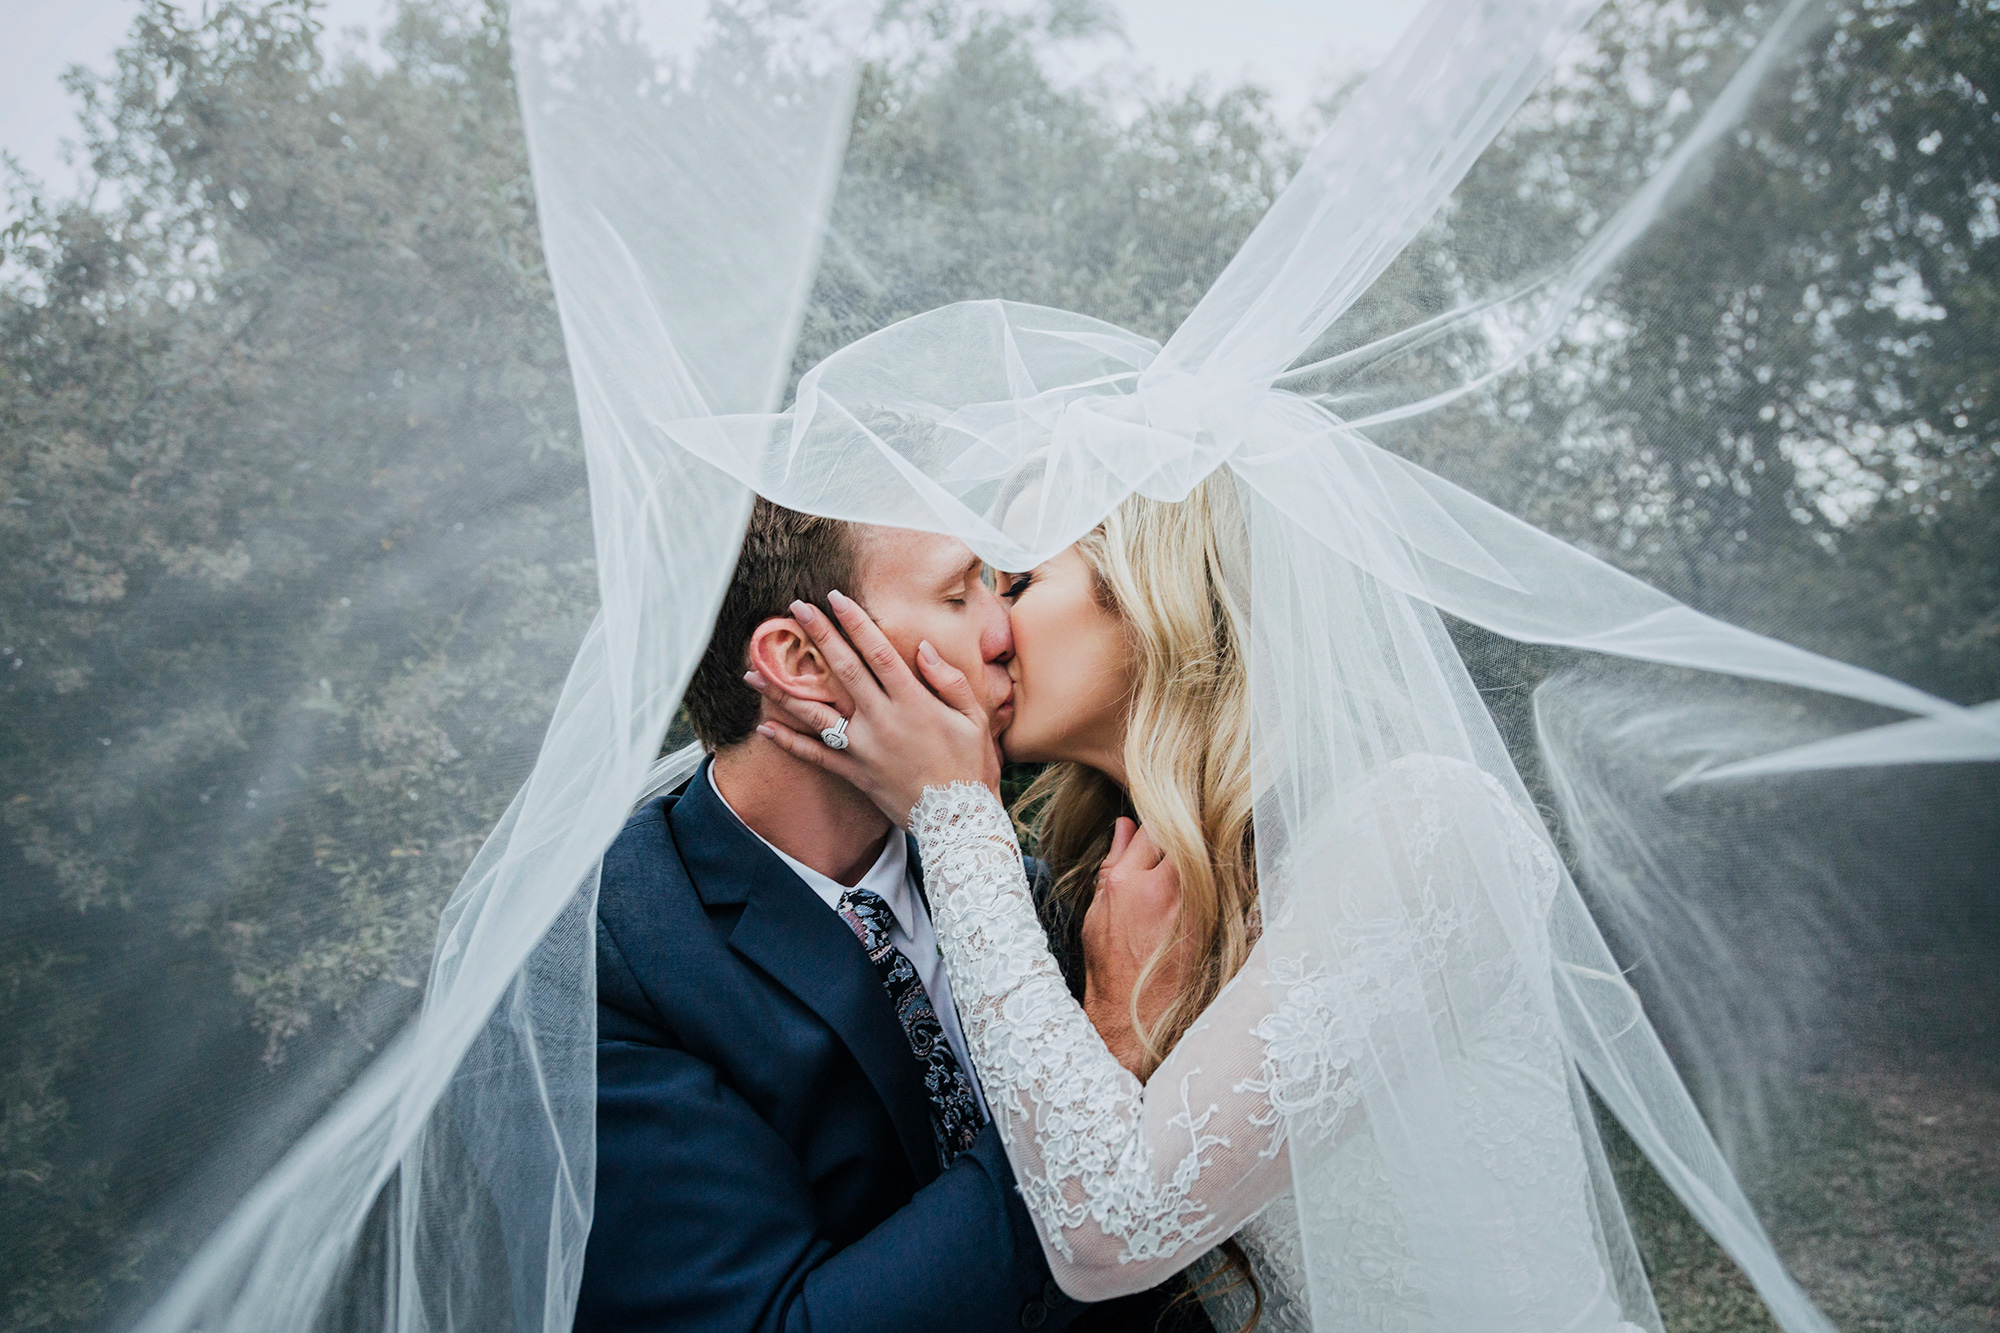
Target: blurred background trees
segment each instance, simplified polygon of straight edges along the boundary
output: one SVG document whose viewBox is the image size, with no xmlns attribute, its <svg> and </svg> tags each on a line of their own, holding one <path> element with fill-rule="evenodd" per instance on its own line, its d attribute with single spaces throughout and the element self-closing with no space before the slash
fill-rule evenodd
<svg viewBox="0 0 2000 1333">
<path fill-rule="evenodd" d="M 404 0 L 375 61 L 334 61 L 304 0 L 217 4 L 200 17 L 149 0 L 109 79 L 73 75 L 94 175 L 81 198 L 50 200 L 17 178 L 0 238 L 0 662 L 7 900 L 0 932 L 0 1322 L 11 1328 L 98 1328 L 139 1300 L 412 1011 L 421 994 L 438 909 L 525 773 L 595 597 L 575 409 L 544 269 L 498 0 Z M 1970 703 L 2000 695 L 2000 403 L 1999 40 L 1983 0 L 1866 0 L 1802 38 L 1737 134 L 1594 296 L 1587 330 L 1538 354 L 1566 371 L 1460 404 L 1396 447 L 1693 603 Z M 942 4 L 904 14 L 906 56 L 868 69 L 796 370 L 871 329 L 952 299 L 1001 296 L 1077 309 L 1164 339 L 1239 247 L 1308 146 L 1255 88 L 1177 88 L 1134 110 L 1054 77 L 1048 53 L 1116 27 L 1108 11 L 1064 4 L 1025 18 Z M 1518 121 L 1372 300 L 1439 309 L 1478 284 L 1453 261 L 1452 234 L 1533 203 L 1518 244 L 1571 249 L 1686 130 L 1686 89 L 1727 74 L 1741 31 L 1734 8 L 1631 3 L 1603 15 L 1584 58 Z M 1733 1326 L 1747 1306 L 1660 1205 L 1654 1266 L 1708 1266 L 1667 1302 L 1670 1327 Z M 1543 668 L 1534 654 L 1486 654 L 1487 684 L 1518 685 Z M 153 989 L 168 1012 L 143 1033 L 112 1022 Z M 324 1071 L 307 1096 L 279 1071 L 300 1060 Z"/>
<path fill-rule="evenodd" d="M 499 9 L 409 6 L 386 35 L 386 65 L 328 64 L 307 6 L 222 4 L 201 19 L 158 3 L 143 10 L 109 80 L 72 79 L 97 180 L 84 200 L 40 200 L 16 182 L 0 326 L 4 689 L 6 923 L 0 945 L 0 1158 L 0 1322 L 11 1328 L 90 1327 L 114 1312 L 157 1209 L 204 1208 L 183 1193 L 199 1158 L 241 1141 L 245 1167 L 268 1164 L 270 1131 L 306 1115 L 280 1075 L 296 1052 L 341 1077 L 412 1010 L 427 972 L 438 907 L 515 791 L 595 600 L 574 405 L 541 256 Z M 170 1010 L 145 1032 L 100 1020 L 146 1010 L 149 990 Z"/>
</svg>

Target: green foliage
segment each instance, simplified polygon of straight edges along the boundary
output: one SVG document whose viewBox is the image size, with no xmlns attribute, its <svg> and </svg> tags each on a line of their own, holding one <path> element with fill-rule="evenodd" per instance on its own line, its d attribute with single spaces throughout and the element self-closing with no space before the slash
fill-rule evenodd
<svg viewBox="0 0 2000 1333">
<path fill-rule="evenodd" d="M 172 941 L 178 964 L 135 960 L 133 981 L 246 1036 L 241 1053 L 276 1066 L 302 1041 L 364 1050 L 411 1008 L 426 973 L 439 907 L 520 780 L 594 599 L 573 406 L 536 229 L 499 8 L 406 7 L 388 37 L 389 67 L 325 66 L 308 6 L 219 5 L 201 19 L 149 4 L 106 82 L 76 76 L 101 203 L 30 204 L 6 231 L 13 272 L 0 313 L 0 554 L 11 574 L 0 594 L 9 782 L 0 809 L 27 874 L 9 911 L 77 952 L 2 958 L 16 1012 L 0 1067 L 5 1189 L 37 1195 L 8 1206 L 0 1317 L 9 1327 L 86 1327 L 132 1266 L 132 1242 L 163 1188 L 231 1131 L 205 1104 L 165 1109 L 150 1134 L 172 1144 L 162 1160 L 132 1162 L 133 1141 L 91 1146 L 73 1136 L 121 1075 L 86 1056 L 103 1038 L 87 980 L 147 941 Z M 218 1053 L 220 1079 L 260 1078 Z M 118 994 L 102 1016 L 134 1012 Z"/>
<path fill-rule="evenodd" d="M 1995 285 L 1999 279 L 2000 43 L 1984 0 L 1911 0 L 1848 6 L 1792 46 L 1731 139 L 1669 199 L 1663 213 L 1590 298 L 1580 328 L 1538 359 L 1544 374 L 1514 380 L 1436 422 L 1411 449 L 1513 510 L 1709 611 L 1973 703 L 2000 693 L 2000 508 L 1993 485 L 2000 451 Z M 1438 305 L 1442 273 L 1467 273 L 1458 233 L 1480 240 L 1475 258 L 1528 271 L 1575 246 L 1690 127 L 1673 90 L 1714 88 L 1749 40 L 1732 12 L 1640 4 L 1607 10 L 1593 30 L 1596 59 L 1542 92 L 1474 172 L 1450 217 L 1406 258 L 1401 289 Z M 1627 90 L 1623 97 L 1580 96 L 1593 86 Z"/>
</svg>

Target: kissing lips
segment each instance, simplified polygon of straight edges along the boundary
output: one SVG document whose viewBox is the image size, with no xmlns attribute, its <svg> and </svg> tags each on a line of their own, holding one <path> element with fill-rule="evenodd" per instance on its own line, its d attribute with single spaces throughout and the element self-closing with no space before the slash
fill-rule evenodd
<svg viewBox="0 0 2000 1333">
<path fill-rule="evenodd" d="M 1010 689 L 1009 696 L 997 704 L 991 711 L 989 717 L 990 729 L 996 737 L 1008 727 L 1014 719 L 1015 709 Z"/>
</svg>

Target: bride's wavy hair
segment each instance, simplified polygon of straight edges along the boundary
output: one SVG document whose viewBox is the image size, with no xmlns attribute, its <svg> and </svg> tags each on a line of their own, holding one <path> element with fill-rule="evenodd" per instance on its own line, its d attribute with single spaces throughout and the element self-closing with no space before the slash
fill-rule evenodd
<svg viewBox="0 0 2000 1333">
<path fill-rule="evenodd" d="M 1148 1077 L 1245 962 L 1260 931 L 1252 823 L 1251 722 L 1246 654 L 1248 539 L 1232 476 L 1219 469 L 1179 503 L 1133 495 L 1076 545 L 1093 574 L 1097 597 L 1124 625 L 1135 662 L 1123 752 L 1130 793 L 1094 769 L 1072 762 L 1051 763 L 1032 781 L 1019 806 L 1025 829 L 1054 876 L 1050 906 L 1073 940 L 1096 889 L 1097 870 L 1110 848 L 1113 823 L 1120 814 L 1136 815 L 1177 871 L 1181 895 L 1175 930 L 1147 963 L 1133 992 L 1131 1017 L 1144 1052 L 1139 1076 Z M 1191 939 L 1195 963 L 1180 990 L 1151 1025 L 1141 1023 L 1138 997 L 1183 937 Z M 1240 1251 L 1231 1242 L 1222 1249 L 1240 1280 L 1255 1281 Z"/>
</svg>

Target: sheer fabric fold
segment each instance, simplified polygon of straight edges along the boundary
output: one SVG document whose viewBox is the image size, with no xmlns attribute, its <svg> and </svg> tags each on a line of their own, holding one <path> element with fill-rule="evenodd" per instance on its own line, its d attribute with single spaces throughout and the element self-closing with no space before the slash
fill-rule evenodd
<svg viewBox="0 0 2000 1333">
<path fill-rule="evenodd" d="M 143 1330 L 313 1328 L 320 1320 L 403 1330 L 565 1329 L 572 1323 L 595 1179 L 595 864 L 651 775 L 687 776 L 655 765 L 662 741 L 713 618 L 753 496 L 654 428 L 647 411 L 685 416 L 772 409 L 783 387 L 852 93 L 852 64 L 821 70 L 765 65 L 762 50 L 699 42 L 700 31 L 621 28 L 609 12 L 527 6 L 514 15 L 517 69 L 539 209 L 582 419 L 601 607 L 569 672 L 532 773 L 445 907 L 421 1014 L 247 1196 L 137 1324 Z M 660 180 L 710 181 L 717 192 L 661 193 Z"/>
</svg>

